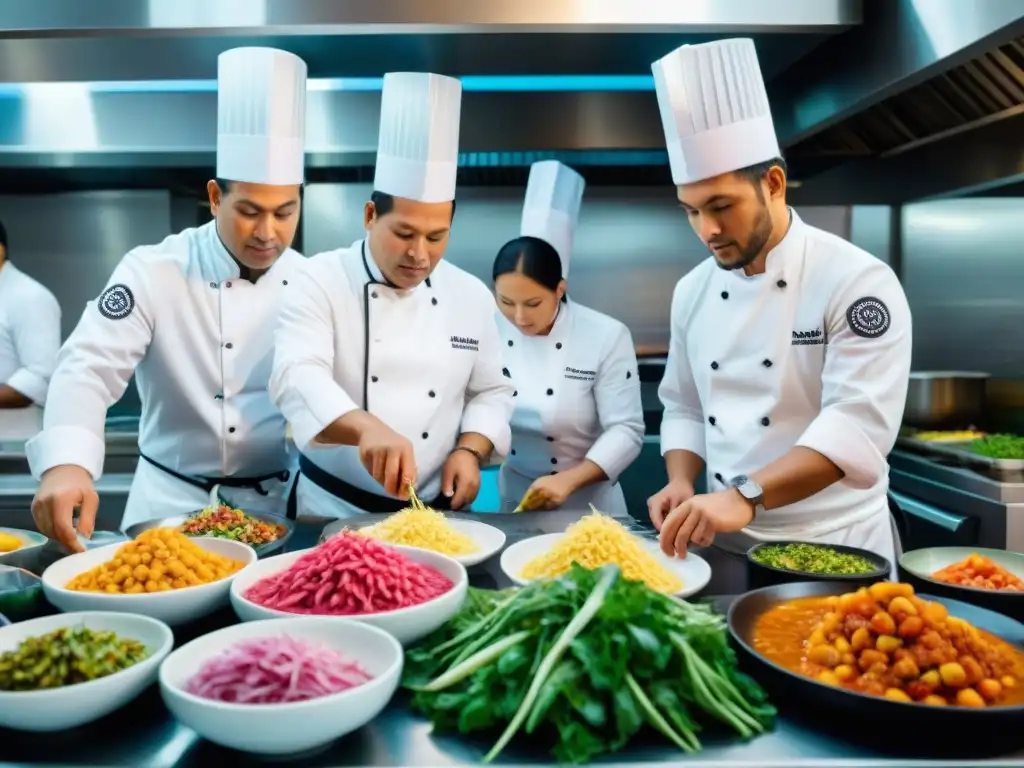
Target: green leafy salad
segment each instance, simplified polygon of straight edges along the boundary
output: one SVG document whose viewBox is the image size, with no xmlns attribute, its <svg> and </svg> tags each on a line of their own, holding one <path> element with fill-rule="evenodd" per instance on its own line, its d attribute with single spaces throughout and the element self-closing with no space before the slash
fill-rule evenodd
<svg viewBox="0 0 1024 768">
<path fill-rule="evenodd" d="M 590 571 L 576 564 L 561 578 L 531 582 L 525 587 L 497 592 L 472 589 L 462 610 L 444 627 L 407 652 L 403 684 L 415 691 L 412 704 L 440 729 L 468 733 L 492 731 L 501 734 L 483 762 L 493 761 L 516 735 L 545 743 L 559 763 L 584 763 L 600 755 L 621 749 L 647 724 L 685 752 L 698 752 L 702 727 L 716 721 L 747 737 L 767 731 L 776 714 L 759 685 L 737 670 L 735 656 L 728 643 L 724 619 L 705 606 L 694 605 L 623 578 L 616 565 Z"/>
<path fill-rule="evenodd" d="M 1024 459 L 1024 437 L 1007 434 L 994 434 L 972 441 L 969 445 L 970 450 L 982 456 L 993 459 L 1004 460 L 1019 460 Z"/>
</svg>

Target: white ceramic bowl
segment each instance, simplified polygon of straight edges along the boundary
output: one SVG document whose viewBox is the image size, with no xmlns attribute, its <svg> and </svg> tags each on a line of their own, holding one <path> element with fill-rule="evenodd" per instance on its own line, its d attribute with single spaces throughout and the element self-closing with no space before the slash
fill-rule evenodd
<svg viewBox="0 0 1024 768">
<path fill-rule="evenodd" d="M 683 582 L 683 589 L 673 593 L 679 597 L 687 597 L 697 593 L 709 583 L 711 575 L 710 565 L 703 558 L 689 551 L 686 558 L 668 557 L 661 551 L 657 541 L 639 538 L 639 542 L 662 566 L 675 575 Z M 503 552 L 500 561 L 501 568 L 508 578 L 518 585 L 526 585 L 530 580 L 524 579 L 521 574 L 528 562 L 553 548 L 566 534 L 554 533 L 524 539 L 511 546 Z"/>
<path fill-rule="evenodd" d="M 468 536 L 478 547 L 477 551 L 464 555 L 448 555 L 467 567 L 472 567 L 485 561 L 499 552 L 505 544 L 506 536 L 504 532 L 497 527 L 476 521 L 450 518 L 446 521 L 454 529 Z M 369 522 L 364 528 L 374 524 Z"/>
<path fill-rule="evenodd" d="M 404 657 L 402 647 L 395 638 L 382 630 L 364 623 L 321 617 L 294 618 L 253 622 L 233 626 L 202 636 L 173 652 L 159 668 L 159 681 L 164 702 L 177 719 L 203 737 L 222 746 L 242 751 L 266 755 L 282 755 L 313 749 L 327 744 L 365 725 L 382 711 L 394 694 L 400 681 Z M 326 646 L 361 664 L 373 679 L 353 689 L 307 701 L 281 704 L 233 704 L 203 698 L 184 691 L 187 681 L 212 657 L 243 640 L 284 635 Z"/>
<path fill-rule="evenodd" d="M 64 627 L 83 625 L 91 629 L 113 631 L 123 638 L 141 641 L 150 652 L 148 658 L 126 669 L 96 680 L 60 688 L 35 691 L 0 691 L 0 726 L 27 731 L 45 732 L 69 729 L 94 721 L 118 709 L 134 699 L 156 680 L 160 664 L 171 650 L 174 641 L 172 632 L 165 623 L 149 617 L 122 613 L 98 612 L 82 612 L 54 615 L 13 624 L 0 628 L 0 653 L 15 650 L 26 638 L 44 635 Z"/>
<path fill-rule="evenodd" d="M 345 618 L 379 627 L 397 638 L 402 645 L 409 645 L 438 629 L 460 610 L 467 594 L 468 577 L 464 566 L 450 557 L 426 550 L 408 547 L 385 545 L 399 551 L 411 560 L 434 568 L 453 582 L 453 587 L 447 592 L 427 602 L 406 608 L 377 613 L 338 617 L 324 616 L 330 620 Z M 231 583 L 230 594 L 231 604 L 239 618 L 246 622 L 268 619 L 293 618 L 298 614 L 267 608 L 246 599 L 243 595 L 254 584 L 262 579 L 287 569 L 301 557 L 313 550 L 307 549 L 263 559 L 248 568 Z"/>
<path fill-rule="evenodd" d="M 0 563 L 17 567 L 25 567 L 38 550 L 46 544 L 47 538 L 38 532 L 23 529 L 0 527 L 0 533 L 8 534 L 13 536 L 20 541 L 21 545 L 18 549 L 8 552 L 0 552 Z"/>
<path fill-rule="evenodd" d="M 67 590 L 66 586 L 72 578 L 113 558 L 123 542 L 72 555 L 58 560 L 47 568 L 42 575 L 44 592 L 50 603 L 63 611 L 110 611 L 140 614 L 161 620 L 172 626 L 183 624 L 203 617 L 228 604 L 229 585 L 239 574 L 243 573 L 257 561 L 257 553 L 249 546 L 232 540 L 202 537 L 191 540 L 198 546 L 210 552 L 247 563 L 243 569 L 223 579 L 207 584 L 162 592 L 135 594 L 112 594 Z"/>
</svg>

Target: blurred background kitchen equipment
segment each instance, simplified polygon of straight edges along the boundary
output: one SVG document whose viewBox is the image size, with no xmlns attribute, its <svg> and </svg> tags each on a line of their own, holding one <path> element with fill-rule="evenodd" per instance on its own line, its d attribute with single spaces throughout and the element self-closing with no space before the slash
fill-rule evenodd
<svg viewBox="0 0 1024 768">
<path fill-rule="evenodd" d="M 952 371 L 913 371 L 910 376 L 903 421 L 904 425 L 924 429 L 965 429 L 979 426 L 984 422 L 986 407 L 986 386 L 991 374 L 980 372 Z"/>
</svg>

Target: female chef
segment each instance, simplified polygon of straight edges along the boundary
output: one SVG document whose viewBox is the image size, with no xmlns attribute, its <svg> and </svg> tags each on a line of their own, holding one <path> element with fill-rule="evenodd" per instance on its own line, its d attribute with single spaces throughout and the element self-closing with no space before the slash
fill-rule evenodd
<svg viewBox="0 0 1024 768">
<path fill-rule="evenodd" d="M 503 511 L 565 508 L 584 513 L 592 503 L 601 512 L 617 517 L 629 516 L 617 477 L 637 458 L 643 442 L 644 424 L 637 364 L 631 335 L 624 323 L 568 300 L 565 290 L 573 236 L 585 182 L 577 172 L 556 161 L 535 162 L 529 177 L 519 237 L 504 245 L 494 260 L 493 275 L 506 373 L 516 385 L 511 450 L 498 475 Z"/>
</svg>

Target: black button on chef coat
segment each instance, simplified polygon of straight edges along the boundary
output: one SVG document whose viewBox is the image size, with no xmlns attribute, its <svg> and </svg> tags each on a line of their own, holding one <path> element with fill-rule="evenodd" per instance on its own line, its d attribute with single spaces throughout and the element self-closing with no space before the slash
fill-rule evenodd
<svg viewBox="0 0 1024 768">
<path fill-rule="evenodd" d="M 710 366 L 712 370 L 716 370 L 719 368 L 719 364 L 715 361 L 713 361 Z"/>
<path fill-rule="evenodd" d="M 772 366 L 772 361 L 768 359 L 764 359 L 762 363 L 766 368 Z"/>
<path fill-rule="evenodd" d="M 514 449 L 511 450 L 511 455 L 515 456 L 516 454 L 516 450 Z"/>
<path fill-rule="evenodd" d="M 424 439 L 428 439 L 429 435 L 427 432 L 423 432 L 422 434 L 422 438 Z"/>
<path fill-rule="evenodd" d="M 378 381 L 378 377 L 376 376 L 371 376 L 371 380 L 372 382 L 376 382 Z"/>
<path fill-rule="evenodd" d="M 555 346 L 556 346 L 556 349 L 560 349 L 562 348 L 562 344 L 561 342 L 557 342 Z"/>
<path fill-rule="evenodd" d="M 726 290 L 721 292 L 721 297 L 723 300 L 727 300 L 729 298 L 729 294 Z"/>
<path fill-rule="evenodd" d="M 436 306 L 438 303 L 436 297 L 432 297 L 431 301 L 433 306 L 434 305 Z"/>
<path fill-rule="evenodd" d="M 761 424 L 766 427 L 770 425 L 770 419 L 767 417 L 763 417 L 761 420 Z"/>
<path fill-rule="evenodd" d="M 552 442 L 556 439 L 555 438 L 551 436 L 547 436 L 546 439 L 547 441 Z"/>
<path fill-rule="evenodd" d="M 716 423 L 716 418 L 713 416 L 709 416 L 708 419 L 709 422 L 713 427 Z"/>
<path fill-rule="evenodd" d="M 507 343 L 509 347 L 512 347 L 513 345 L 513 341 L 509 339 Z"/>
<path fill-rule="evenodd" d="M 777 281 L 777 286 L 780 288 L 784 288 L 787 286 L 787 282 L 783 279 L 781 279 Z"/>
<path fill-rule="evenodd" d="M 551 464 L 556 464 L 558 463 L 557 458 L 553 457 L 550 459 Z"/>
<path fill-rule="evenodd" d="M 719 473 L 715 473 L 714 477 L 718 482 L 723 483 L 724 483 L 724 481 L 723 476 Z"/>
<path fill-rule="evenodd" d="M 436 395 L 435 391 L 431 390 L 428 392 L 429 397 L 433 398 L 437 396 Z"/>
<path fill-rule="evenodd" d="M 553 395 L 553 389 L 549 388 L 548 388 L 546 392 L 547 395 L 549 396 Z"/>
</svg>

